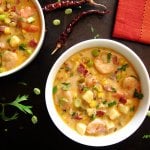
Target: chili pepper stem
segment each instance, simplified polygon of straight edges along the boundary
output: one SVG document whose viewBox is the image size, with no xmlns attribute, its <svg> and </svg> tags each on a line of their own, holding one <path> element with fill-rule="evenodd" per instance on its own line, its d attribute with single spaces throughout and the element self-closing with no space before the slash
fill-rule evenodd
<svg viewBox="0 0 150 150">
<path fill-rule="evenodd" d="M 61 43 L 57 43 L 56 47 L 51 53 L 52 56 L 56 51 L 62 47 Z"/>
<path fill-rule="evenodd" d="M 87 0 L 89 3 L 95 6 L 97 6 L 100 7 L 98 6 L 105 8 L 103 9 L 107 10 L 107 7 L 105 5 L 97 3 L 93 0 Z"/>
</svg>

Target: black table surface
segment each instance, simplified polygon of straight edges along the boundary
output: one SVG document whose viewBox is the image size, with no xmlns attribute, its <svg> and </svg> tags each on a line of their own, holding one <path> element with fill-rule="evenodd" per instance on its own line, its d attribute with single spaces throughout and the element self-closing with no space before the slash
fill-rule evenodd
<svg viewBox="0 0 150 150">
<path fill-rule="evenodd" d="M 81 8 L 73 8 L 73 13 L 69 15 L 64 15 L 64 9 L 59 10 L 49 13 L 44 13 L 46 25 L 46 32 L 44 41 L 40 51 L 36 58 L 27 66 L 22 70 L 7 77 L 0 78 L 0 99 L 10 101 L 15 99 L 19 95 L 29 95 L 28 104 L 32 106 L 33 113 L 37 116 L 38 120 L 37 124 L 33 124 L 31 121 L 31 116 L 20 112 L 18 119 L 11 121 L 7 122 L 0 120 L 0 149 L 4 148 L 5 149 L 8 147 L 21 149 L 24 148 L 37 147 L 40 149 L 48 149 L 52 148 L 57 149 L 61 148 L 66 149 L 103 149 L 126 150 L 145 149 L 149 149 L 150 143 L 150 138 L 146 139 L 142 137 L 146 134 L 150 135 L 150 118 L 146 117 L 144 121 L 137 131 L 125 140 L 117 144 L 105 147 L 91 147 L 76 143 L 65 136 L 56 128 L 49 116 L 47 110 L 45 102 L 45 86 L 47 77 L 50 70 L 52 66 L 55 62 L 58 57 L 68 48 L 77 43 L 81 41 L 94 38 L 98 34 L 99 38 L 112 39 L 120 42 L 126 45 L 132 49 L 142 60 L 150 74 L 150 63 L 149 59 L 150 53 L 150 46 L 136 42 L 113 38 L 112 35 L 114 25 L 118 2 L 117 0 L 98 0 L 96 1 L 106 5 L 110 11 L 110 13 L 102 17 L 99 17 L 95 15 L 91 15 L 84 18 L 79 21 L 74 28 L 73 31 L 68 38 L 63 48 L 61 49 L 53 55 L 50 54 L 54 47 L 59 36 L 64 30 L 68 23 L 79 13 L 86 9 L 96 9 L 92 6 L 85 5 Z M 61 24 L 59 26 L 55 26 L 52 24 L 52 20 L 56 19 L 56 18 L 61 20 Z M 39 88 L 41 91 L 41 95 L 35 95 L 33 91 L 35 87 Z M 39 0 L 42 7 L 49 1 L 47 0 Z M 91 32 L 91 27 L 94 27 L 94 32 Z M 55 1 L 48 0 L 51 2 L 57 2 Z M 23 81 L 26 85 L 21 84 Z"/>
</svg>

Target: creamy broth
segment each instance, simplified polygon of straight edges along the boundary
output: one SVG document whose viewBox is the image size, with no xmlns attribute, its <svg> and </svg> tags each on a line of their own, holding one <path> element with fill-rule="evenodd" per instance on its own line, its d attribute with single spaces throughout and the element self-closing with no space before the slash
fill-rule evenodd
<svg viewBox="0 0 150 150">
<path fill-rule="evenodd" d="M 125 126 L 131 119 L 134 115 L 139 105 L 140 99 L 142 99 L 143 95 L 141 92 L 140 80 L 135 70 L 129 61 L 121 55 L 117 53 L 111 49 L 100 47 L 95 47 L 93 48 L 85 49 L 75 54 L 65 61 L 57 73 L 54 83 L 53 90 L 54 103 L 59 114 L 65 123 L 80 134 L 83 135 L 88 135 L 92 136 L 105 135 L 112 133 Z"/>
<path fill-rule="evenodd" d="M 10 70 L 16 67 L 21 64 L 27 59 L 28 59 L 35 49 L 39 41 L 41 32 L 41 26 L 40 17 L 37 9 L 35 5 L 32 1 L 33 0 L 0 0 L 0 73 L 3 72 Z"/>
</svg>

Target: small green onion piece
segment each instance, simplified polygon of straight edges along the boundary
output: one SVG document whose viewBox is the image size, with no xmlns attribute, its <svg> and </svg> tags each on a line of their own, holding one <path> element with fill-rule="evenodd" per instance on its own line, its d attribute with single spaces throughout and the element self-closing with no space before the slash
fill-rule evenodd
<svg viewBox="0 0 150 150">
<path fill-rule="evenodd" d="M 75 99 L 74 102 L 75 107 L 77 108 L 81 107 L 81 100 L 79 99 Z"/>
<path fill-rule="evenodd" d="M 111 63 L 110 62 L 112 55 L 113 54 L 109 53 L 107 55 L 107 63 Z"/>
<path fill-rule="evenodd" d="M 94 33 L 94 29 L 92 25 L 91 28 L 90 28 L 92 33 Z"/>
<path fill-rule="evenodd" d="M 34 17 L 31 17 L 27 18 L 27 20 L 28 23 L 32 23 L 36 20 L 35 19 Z"/>
<path fill-rule="evenodd" d="M 38 122 L 37 116 L 33 115 L 31 119 L 32 123 L 35 124 Z"/>
<path fill-rule="evenodd" d="M 53 89 L 53 93 L 54 95 L 57 91 L 57 86 L 54 86 Z"/>
<path fill-rule="evenodd" d="M 27 86 L 27 84 L 28 83 L 24 82 L 20 81 L 22 82 L 18 82 L 18 84 L 25 86 Z"/>
<path fill-rule="evenodd" d="M 108 103 L 108 107 L 111 107 L 117 104 L 116 101 L 113 101 Z"/>
<path fill-rule="evenodd" d="M 6 128 L 3 130 L 6 132 L 9 130 Z"/>
<path fill-rule="evenodd" d="M 3 21 L 6 17 L 6 15 L 5 14 L 1 14 L 0 17 L 0 21 Z"/>
<path fill-rule="evenodd" d="M 92 51 L 92 55 L 95 57 L 99 56 L 100 50 L 99 49 L 95 49 L 93 50 Z"/>
<path fill-rule="evenodd" d="M 150 109 L 147 113 L 147 116 L 150 117 Z"/>
<path fill-rule="evenodd" d="M 68 15 L 72 13 L 72 9 L 71 8 L 67 8 L 66 10 L 65 8 L 65 14 Z"/>
<path fill-rule="evenodd" d="M 93 65 L 94 64 L 92 60 L 89 60 L 87 63 L 88 68 L 89 67 L 92 67 Z"/>
<path fill-rule="evenodd" d="M 94 39 L 96 39 L 100 37 L 99 33 L 98 35 L 97 33 L 94 37 Z"/>
<path fill-rule="evenodd" d="M 53 25 L 57 26 L 60 25 L 61 21 L 58 19 L 54 19 L 53 21 Z"/>
<path fill-rule="evenodd" d="M 0 67 L 0 73 L 4 72 L 6 70 L 2 67 Z"/>
<path fill-rule="evenodd" d="M 30 49 L 26 49 L 26 52 L 30 55 L 31 55 L 33 51 Z"/>
<path fill-rule="evenodd" d="M 145 139 L 149 139 L 150 138 L 150 134 L 145 134 L 145 136 L 144 134 L 142 138 Z"/>
<path fill-rule="evenodd" d="M 40 95 L 41 93 L 40 89 L 38 88 L 34 88 L 33 91 L 36 95 Z"/>
</svg>

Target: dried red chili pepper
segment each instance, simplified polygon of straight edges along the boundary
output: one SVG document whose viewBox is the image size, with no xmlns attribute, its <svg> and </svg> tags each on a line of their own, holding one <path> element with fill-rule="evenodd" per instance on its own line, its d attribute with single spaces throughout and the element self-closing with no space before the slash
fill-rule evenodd
<svg viewBox="0 0 150 150">
<path fill-rule="evenodd" d="M 95 2 L 93 1 L 95 0 L 85 0 L 75 1 L 73 0 L 69 1 L 71 0 L 68 0 L 64 1 L 52 3 L 49 3 L 44 6 L 43 9 L 45 12 L 49 12 L 53 11 L 57 9 L 69 7 L 75 7 L 80 6 L 86 3 L 88 3 L 95 6 L 99 6 L 105 8 L 103 9 L 107 9 L 106 6 L 102 5 L 103 4 L 99 4 Z"/>
<path fill-rule="evenodd" d="M 75 24 L 82 18 L 88 15 L 95 14 L 99 15 L 103 15 L 109 13 L 109 11 L 105 10 L 104 11 L 96 10 L 88 10 L 83 12 L 82 12 L 73 19 L 70 24 L 68 24 L 64 32 L 61 33 L 59 38 L 56 44 L 56 48 L 52 51 L 51 55 L 52 55 L 65 44 L 65 42 L 67 39 L 69 35 L 72 31 Z"/>
</svg>

